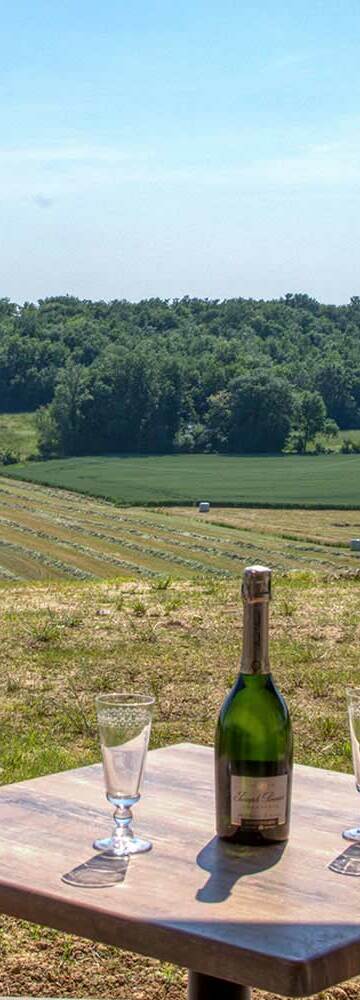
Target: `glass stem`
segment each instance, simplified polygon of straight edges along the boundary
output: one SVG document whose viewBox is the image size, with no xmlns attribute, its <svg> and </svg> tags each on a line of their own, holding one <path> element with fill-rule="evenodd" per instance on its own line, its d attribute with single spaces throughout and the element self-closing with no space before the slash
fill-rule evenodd
<svg viewBox="0 0 360 1000">
<path fill-rule="evenodd" d="M 130 808 L 125 806 L 117 806 L 113 816 L 115 824 L 115 837 L 120 840 L 127 839 L 133 836 L 131 826 L 133 818 L 132 813 Z"/>
</svg>

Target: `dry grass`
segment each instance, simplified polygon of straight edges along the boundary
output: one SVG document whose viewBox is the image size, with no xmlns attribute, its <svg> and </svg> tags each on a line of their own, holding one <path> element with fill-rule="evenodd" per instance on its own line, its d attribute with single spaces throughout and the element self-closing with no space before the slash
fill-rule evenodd
<svg viewBox="0 0 360 1000">
<path fill-rule="evenodd" d="M 241 616 L 238 581 L 152 582 L 52 583 L 3 587 L 1 598 L 0 634 L 3 665 L 0 683 L 1 764 L 5 782 L 98 760 L 94 698 L 96 691 L 127 687 L 149 688 L 156 694 L 157 706 L 152 735 L 152 747 L 184 740 L 212 743 L 216 712 L 237 670 L 241 637 Z M 271 627 L 273 671 L 290 706 L 294 722 L 297 761 L 350 771 L 351 763 L 344 699 L 344 685 L 360 685 L 359 633 L 360 611 L 360 581 L 351 577 L 321 578 L 310 571 L 276 578 Z M 3 917 L 0 926 L 1 973 L 0 992 L 11 994 L 115 997 L 124 1000 L 186 1000 L 185 973 L 173 967 Z M 360 1000 L 360 986 L 355 982 L 324 994 L 333 1000 Z M 358 807 L 354 788 L 354 817 Z"/>
<path fill-rule="evenodd" d="M 197 521 L 201 520 L 217 525 L 228 525 L 232 527 L 284 538 L 290 537 L 305 540 L 312 540 L 337 546 L 344 546 L 348 550 L 350 538 L 360 536 L 360 510 L 325 510 L 250 508 L 235 508 L 213 507 L 207 515 L 199 515 L 197 509 L 189 512 L 189 508 L 171 508 L 169 513 L 173 515 L 177 512 L 183 515 L 191 516 Z"/>
<path fill-rule="evenodd" d="M 100 579 L 116 575 L 122 578 L 171 576 L 179 579 L 204 574 L 237 578 L 248 562 L 267 562 L 277 570 L 296 567 L 332 571 L 360 566 L 359 555 L 350 552 L 349 541 L 352 536 L 360 534 L 360 511 L 309 511 L 234 509 L 214 509 L 207 516 L 198 515 L 196 508 L 166 509 L 119 508 L 100 500 L 0 477 L 0 580 L 66 578 Z"/>
</svg>

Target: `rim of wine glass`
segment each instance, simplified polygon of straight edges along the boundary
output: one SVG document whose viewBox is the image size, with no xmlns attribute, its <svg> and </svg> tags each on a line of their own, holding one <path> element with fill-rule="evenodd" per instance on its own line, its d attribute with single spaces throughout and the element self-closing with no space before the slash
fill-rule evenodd
<svg viewBox="0 0 360 1000">
<path fill-rule="evenodd" d="M 112 705 L 117 704 L 125 707 L 149 707 L 155 703 L 155 697 L 151 695 L 139 692 L 111 692 L 98 694 L 95 700 L 97 705 Z"/>
</svg>

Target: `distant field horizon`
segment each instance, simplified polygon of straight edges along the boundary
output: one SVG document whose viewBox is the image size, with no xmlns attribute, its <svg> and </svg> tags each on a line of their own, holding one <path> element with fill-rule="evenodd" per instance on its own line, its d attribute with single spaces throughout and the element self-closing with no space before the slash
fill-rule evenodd
<svg viewBox="0 0 360 1000">
<path fill-rule="evenodd" d="M 316 456 L 279 455 L 249 456 L 187 454 L 183 455 L 126 456 L 112 455 L 55 459 L 44 462 L 26 462 L 4 468 L 3 474 L 9 477 L 68 490 L 105 499 L 121 505 L 142 506 L 196 505 L 200 499 L 219 506 L 292 507 L 322 509 L 360 509 L 360 455 L 335 454 Z"/>
</svg>

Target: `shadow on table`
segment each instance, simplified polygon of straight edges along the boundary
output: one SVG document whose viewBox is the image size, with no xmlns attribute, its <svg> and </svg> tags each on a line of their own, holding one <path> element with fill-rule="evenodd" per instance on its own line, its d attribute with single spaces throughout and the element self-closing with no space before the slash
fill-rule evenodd
<svg viewBox="0 0 360 1000">
<path fill-rule="evenodd" d="M 360 844 L 354 843 L 349 846 L 328 865 L 329 869 L 340 874 L 360 877 Z"/>
<path fill-rule="evenodd" d="M 107 852 L 102 852 L 97 854 L 62 876 L 62 881 L 69 884 L 83 887 L 92 888 L 111 886 L 125 880 L 129 859 L 127 858 L 117 858 L 111 855 Z"/>
<path fill-rule="evenodd" d="M 225 843 L 216 837 L 207 843 L 197 856 L 197 863 L 199 867 L 210 873 L 210 877 L 205 885 L 196 894 L 197 900 L 201 902 L 220 902 L 228 898 L 231 894 L 233 886 L 244 876 L 260 872 L 270 868 L 277 864 L 283 854 L 286 844 L 276 844 L 263 847 L 251 847 Z"/>
</svg>

